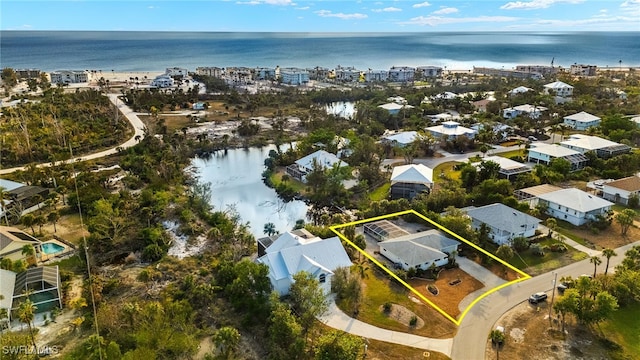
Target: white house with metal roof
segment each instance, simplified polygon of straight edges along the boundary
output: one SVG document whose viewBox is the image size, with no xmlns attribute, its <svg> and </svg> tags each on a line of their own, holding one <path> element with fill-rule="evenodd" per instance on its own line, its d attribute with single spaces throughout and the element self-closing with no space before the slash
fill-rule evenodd
<svg viewBox="0 0 640 360">
<path fill-rule="evenodd" d="M 574 87 L 561 81 L 557 81 L 550 83 L 543 86 L 545 94 L 552 94 L 561 97 L 570 97 L 573 95 L 573 91 Z"/>
<path fill-rule="evenodd" d="M 531 91 L 533 91 L 533 89 L 523 86 L 519 86 L 509 91 L 508 94 L 513 96 L 518 94 L 525 93 Z"/>
<path fill-rule="evenodd" d="M 411 165 L 394 166 L 391 177 L 391 187 L 390 191 L 392 199 L 404 198 L 411 199 L 424 192 L 429 193 L 433 186 L 433 169 L 421 164 L 409 164 Z"/>
<path fill-rule="evenodd" d="M 352 264 L 339 238 L 334 237 L 323 240 L 317 237 L 305 238 L 288 232 L 283 234 L 265 249 L 266 253 L 256 261 L 269 266 L 269 278 L 274 289 L 281 295 L 288 295 L 290 286 L 294 283 L 293 276 L 302 271 L 308 272 L 318 280 L 323 291 L 328 295 L 331 291 L 331 281 L 335 270 L 340 267 L 350 267 Z"/>
<path fill-rule="evenodd" d="M 527 214 L 519 211 L 501 203 L 496 203 L 484 206 L 471 208 L 465 211 L 472 221 L 472 227 L 476 230 L 480 229 L 482 224 L 486 224 L 490 230 L 489 236 L 497 245 L 510 244 L 513 239 L 517 237 L 531 237 L 535 235 L 535 232 L 541 220 Z"/>
<path fill-rule="evenodd" d="M 569 188 L 538 195 L 538 204 L 546 207 L 546 213 L 555 218 L 566 221 L 574 225 L 579 226 L 596 219 L 599 214 L 605 216 L 611 210 L 612 202 L 603 199 L 578 189 L 573 188 Z"/>
<path fill-rule="evenodd" d="M 523 115 L 527 116 L 533 119 L 539 118 L 542 114 L 542 112 L 547 110 L 548 108 L 527 104 L 517 106 L 503 109 L 503 118 L 508 119 L 512 119 L 518 116 Z"/>
<path fill-rule="evenodd" d="M 567 116 L 563 118 L 563 123 L 568 126 L 574 129 L 583 131 L 591 127 L 597 126 L 601 123 L 601 118 L 583 111 L 572 115 Z"/>
<path fill-rule="evenodd" d="M 378 243 L 379 247 L 379 252 L 392 262 L 405 270 L 412 268 L 429 269 L 433 264 L 437 267 L 446 265 L 450 254 L 458 249 L 460 242 L 447 237 L 437 230 L 431 230 L 423 232 L 413 233 L 383 241 Z"/>
<path fill-rule="evenodd" d="M 446 121 L 439 125 L 428 127 L 425 130 L 429 133 L 436 138 L 442 138 L 446 136 L 449 139 L 454 139 L 461 136 L 466 136 L 469 138 L 473 138 L 477 132 L 475 130 L 462 126 L 458 122 L 454 121 Z"/>
<path fill-rule="evenodd" d="M 395 102 L 391 102 L 389 103 L 383 104 L 378 106 L 378 107 L 388 111 L 389 114 L 393 115 L 397 114 L 403 109 L 411 109 L 415 107 L 408 105 L 399 104 Z"/>
<path fill-rule="evenodd" d="M 572 170 L 577 170 L 582 168 L 588 163 L 588 158 L 583 154 L 575 150 L 570 149 L 566 147 L 555 144 L 550 144 L 535 142 L 530 145 L 528 156 L 528 161 L 531 162 L 542 163 L 546 165 L 549 165 L 553 159 L 562 158 L 570 162 L 572 166 Z"/>
<path fill-rule="evenodd" d="M 627 145 L 621 144 L 595 136 L 580 134 L 571 134 L 568 139 L 560 143 L 561 146 L 574 150 L 584 154 L 585 153 L 591 151 L 595 152 L 599 157 L 608 158 L 620 154 L 631 152 L 631 147 Z"/>
<path fill-rule="evenodd" d="M 291 176 L 299 181 L 306 182 L 306 176 L 309 172 L 313 171 L 315 166 L 325 169 L 333 168 L 334 166 L 343 167 L 349 165 L 335 155 L 324 150 L 319 150 L 296 161 L 294 164 L 290 165 L 286 168 L 286 172 Z"/>
<path fill-rule="evenodd" d="M 381 140 L 381 142 L 390 144 L 391 146 L 404 147 L 409 145 L 420 138 L 420 135 L 415 131 L 404 131 L 406 132 L 401 132 L 385 136 Z"/>
</svg>

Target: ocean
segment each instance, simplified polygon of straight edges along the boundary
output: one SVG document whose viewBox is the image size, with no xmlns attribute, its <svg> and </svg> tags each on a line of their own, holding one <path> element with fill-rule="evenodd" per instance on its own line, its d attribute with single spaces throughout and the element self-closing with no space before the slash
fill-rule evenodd
<svg viewBox="0 0 640 360">
<path fill-rule="evenodd" d="M 318 66 L 332 68 L 338 66 L 353 66 L 361 70 L 372 69 L 387 69 L 393 66 L 440 66 L 450 70 L 464 70 L 479 66 L 512 68 L 519 64 L 553 65 L 567 67 L 575 63 L 594 65 L 601 67 L 640 67 L 640 32 L 591 32 L 557 33 L 545 32 L 533 33 L 501 32 L 457 33 L 441 32 L 407 33 L 235 33 L 213 32 L 90 32 L 54 31 L 0 31 L 0 67 L 35 68 L 47 71 L 70 69 L 74 70 L 161 71 L 168 67 L 178 66 L 193 70 L 198 66 L 297 67 L 309 68 Z"/>
</svg>

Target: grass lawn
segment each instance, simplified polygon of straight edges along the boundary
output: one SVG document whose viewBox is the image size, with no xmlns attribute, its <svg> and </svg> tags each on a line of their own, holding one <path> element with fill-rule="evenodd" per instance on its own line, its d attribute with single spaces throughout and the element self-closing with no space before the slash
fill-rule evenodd
<svg viewBox="0 0 640 360">
<path fill-rule="evenodd" d="M 525 149 L 521 149 L 519 150 L 515 150 L 506 152 L 496 153 L 494 154 L 505 158 L 510 158 L 514 156 L 519 156 L 524 157 L 525 155 Z M 494 155 L 493 153 L 492 151 L 492 155 Z"/>
<path fill-rule="evenodd" d="M 635 305 L 621 308 L 612 315 L 610 319 L 602 323 L 600 326 L 606 337 L 622 346 L 626 357 L 618 357 L 621 359 L 634 359 L 640 356 L 640 325 L 640 304 L 636 303 Z"/>
<path fill-rule="evenodd" d="M 304 194 L 306 189 L 306 185 L 296 180 L 289 177 L 289 180 L 286 181 L 286 185 L 291 188 L 297 193 Z M 285 175 L 285 172 L 283 168 L 279 168 L 272 174 L 270 179 L 275 188 L 277 186 L 283 182 L 282 179 L 283 175 Z"/>
<path fill-rule="evenodd" d="M 456 326 L 429 305 L 424 303 L 403 286 L 391 281 L 389 276 L 378 269 L 371 269 L 368 273 L 368 277 L 363 280 L 363 299 L 359 309 L 358 319 L 365 322 L 381 328 L 435 338 L 447 338 L 452 336 L 456 330 Z M 386 315 L 382 310 L 382 306 L 387 302 L 400 305 L 411 311 L 426 322 L 425 326 L 419 329 L 413 329 Z"/>
<path fill-rule="evenodd" d="M 563 221 L 558 221 L 558 231 L 564 235 L 581 244 L 593 249 L 600 250 L 606 248 L 616 248 L 632 242 L 640 238 L 640 229 L 635 226 L 631 226 L 628 230 L 626 235 L 621 236 L 621 228 L 617 221 L 613 220 L 610 226 L 603 230 L 595 232 L 591 230 L 588 226 L 582 226 L 578 227 Z"/>
<path fill-rule="evenodd" d="M 441 353 L 433 351 L 427 351 L 411 347 L 399 345 L 371 339 L 368 339 L 367 358 L 376 359 L 395 359 L 418 360 L 427 358 L 430 360 L 446 360 L 450 358 Z M 426 354 L 430 354 L 427 357 Z"/>
<path fill-rule="evenodd" d="M 568 252 L 558 252 L 546 251 L 544 256 L 533 255 L 531 248 L 514 256 L 509 262 L 511 264 L 517 268 L 531 275 L 537 275 L 569 264 L 579 260 L 587 258 L 587 254 L 583 253 L 568 246 Z M 557 240 L 548 238 L 538 243 L 542 246 L 549 246 L 558 242 Z"/>
<path fill-rule="evenodd" d="M 434 182 L 443 182 L 443 176 L 453 180 L 459 180 L 460 178 L 461 172 L 454 169 L 454 168 L 459 162 L 452 161 L 450 162 L 446 162 L 439 165 L 435 167 L 433 171 L 434 177 Z"/>
<path fill-rule="evenodd" d="M 372 201 L 379 201 L 388 198 L 391 184 L 390 183 L 386 183 L 376 189 L 369 194 L 369 199 Z"/>
</svg>

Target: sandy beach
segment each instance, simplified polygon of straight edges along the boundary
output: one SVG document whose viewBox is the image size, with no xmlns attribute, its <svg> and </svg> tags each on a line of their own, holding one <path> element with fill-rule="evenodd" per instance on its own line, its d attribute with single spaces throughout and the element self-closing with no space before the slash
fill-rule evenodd
<svg viewBox="0 0 640 360">
<path fill-rule="evenodd" d="M 150 82 L 156 77 L 164 73 L 165 72 L 159 71 L 148 71 L 126 72 L 100 71 L 96 71 L 98 72 L 92 73 L 92 83 L 97 82 L 101 77 L 113 84 L 120 83 L 133 80 L 135 81 L 136 76 L 140 82 L 145 82 L 145 79 Z"/>
</svg>

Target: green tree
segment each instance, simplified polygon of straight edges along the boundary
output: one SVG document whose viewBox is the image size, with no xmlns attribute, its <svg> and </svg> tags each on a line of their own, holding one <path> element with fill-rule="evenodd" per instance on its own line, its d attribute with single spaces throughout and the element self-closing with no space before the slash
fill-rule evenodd
<svg viewBox="0 0 640 360">
<path fill-rule="evenodd" d="M 640 204 L 640 196 L 636 195 L 638 194 L 633 194 L 629 196 L 629 197 L 627 205 L 631 208 L 636 209 Z"/>
<path fill-rule="evenodd" d="M 55 211 L 53 211 L 47 215 L 47 220 L 54 225 L 54 233 L 57 233 L 57 223 L 60 218 L 60 214 L 59 212 L 54 210 Z"/>
<path fill-rule="evenodd" d="M 634 219 L 635 219 L 636 213 L 633 209 L 625 209 L 615 215 L 615 220 L 618 222 L 621 227 L 621 235 L 625 236 L 628 230 L 633 223 Z"/>
<path fill-rule="evenodd" d="M 237 329 L 229 326 L 225 326 L 216 331 L 212 338 L 213 342 L 219 350 L 221 354 L 223 359 L 231 359 L 236 351 L 239 345 L 241 337 Z"/>
<path fill-rule="evenodd" d="M 606 248 L 602 250 L 602 257 L 603 255 L 606 259 L 606 265 L 604 274 L 607 275 L 610 261 L 610 258 L 614 256 L 617 256 L 617 254 L 614 250 L 609 248 Z"/>
<path fill-rule="evenodd" d="M 272 310 L 269 319 L 267 331 L 269 339 L 270 358 L 275 360 L 284 359 L 290 359 L 294 360 L 300 358 L 303 354 L 305 343 L 303 336 L 302 326 L 298 322 L 287 305 L 279 300 L 276 292 L 271 297 Z"/>
<path fill-rule="evenodd" d="M 514 256 L 514 254 L 513 250 L 509 245 L 503 244 L 504 245 L 500 245 L 496 251 L 496 255 L 501 258 L 508 261 L 509 260 Z"/>
<path fill-rule="evenodd" d="M 556 158 L 550 161 L 550 169 L 555 172 L 565 177 L 568 176 L 571 171 L 571 163 L 567 160 L 563 158 Z"/>
<path fill-rule="evenodd" d="M 307 334 L 315 319 L 325 313 L 328 308 L 328 301 L 318 280 L 311 274 L 304 271 L 296 273 L 293 277 L 294 283 L 291 285 L 289 293 L 293 305 L 293 309 L 300 318 L 300 322 L 303 328 L 303 333 Z"/>
<path fill-rule="evenodd" d="M 224 293 L 229 299 L 234 308 L 243 310 L 249 320 L 257 321 L 262 317 L 266 316 L 266 308 L 268 304 L 268 297 L 271 292 L 271 283 L 268 277 L 269 268 L 263 264 L 258 264 L 248 260 L 243 260 L 236 263 L 230 262 L 226 262 L 221 265 L 217 275 L 218 285 L 224 289 Z"/>
<path fill-rule="evenodd" d="M 36 219 L 34 215 L 32 214 L 26 214 L 22 216 L 20 220 L 21 224 L 27 227 L 30 227 L 32 231 L 32 235 L 35 236 L 35 231 L 34 227 L 36 224 L 35 219 Z"/>
<path fill-rule="evenodd" d="M 590 263 L 594 264 L 594 272 L 593 276 L 594 278 L 596 277 L 597 267 L 599 265 L 602 263 L 602 259 L 599 256 L 595 255 L 590 257 Z"/>
<path fill-rule="evenodd" d="M 26 244 L 22 246 L 21 250 L 21 254 L 25 257 L 28 264 L 31 265 L 35 265 L 36 263 L 35 254 L 35 250 L 32 244 Z"/>
<path fill-rule="evenodd" d="M 265 224 L 264 225 L 263 233 L 269 236 L 275 235 L 277 232 L 275 224 L 271 222 L 269 222 Z"/>
<path fill-rule="evenodd" d="M 5 225 L 9 226 L 8 212 L 5 204 L 5 200 L 8 200 L 9 196 L 8 194 L 3 187 L 0 186 L 0 212 L 2 212 L 2 216 L 3 216 L 5 221 Z"/>
<path fill-rule="evenodd" d="M 565 327 L 566 321 L 566 315 L 569 314 L 576 313 L 578 308 L 579 300 L 579 296 L 576 290 L 568 291 L 573 289 L 571 289 L 567 289 L 563 295 L 553 303 L 553 308 L 556 313 L 560 314 L 562 327 L 562 333 L 564 334 Z"/>
<path fill-rule="evenodd" d="M 500 330 L 496 329 L 495 329 L 490 332 L 489 337 L 496 349 L 496 358 L 499 359 L 499 353 L 500 349 L 506 338 L 504 332 Z"/>
<path fill-rule="evenodd" d="M 7 89 L 10 89 L 17 85 L 18 81 L 17 75 L 14 69 L 10 68 L 6 67 L 8 68 L 3 68 L 1 75 L 2 81 L 3 79 L 4 84 Z"/>
<path fill-rule="evenodd" d="M 360 357 L 365 344 L 363 339 L 337 330 L 333 330 L 319 338 L 315 353 L 315 360 L 356 360 Z"/>
<path fill-rule="evenodd" d="M 555 218 L 551 217 L 550 217 L 545 220 L 545 225 L 549 230 L 548 236 L 551 237 L 552 237 L 553 233 L 553 231 L 555 231 L 558 225 L 557 226 L 557 221 Z"/>
<path fill-rule="evenodd" d="M 36 310 L 37 310 L 37 306 L 28 298 L 19 304 L 18 311 L 18 319 L 23 323 L 27 324 L 33 347 L 37 350 L 37 345 L 35 340 L 35 336 L 33 330 L 33 322 Z"/>
</svg>

